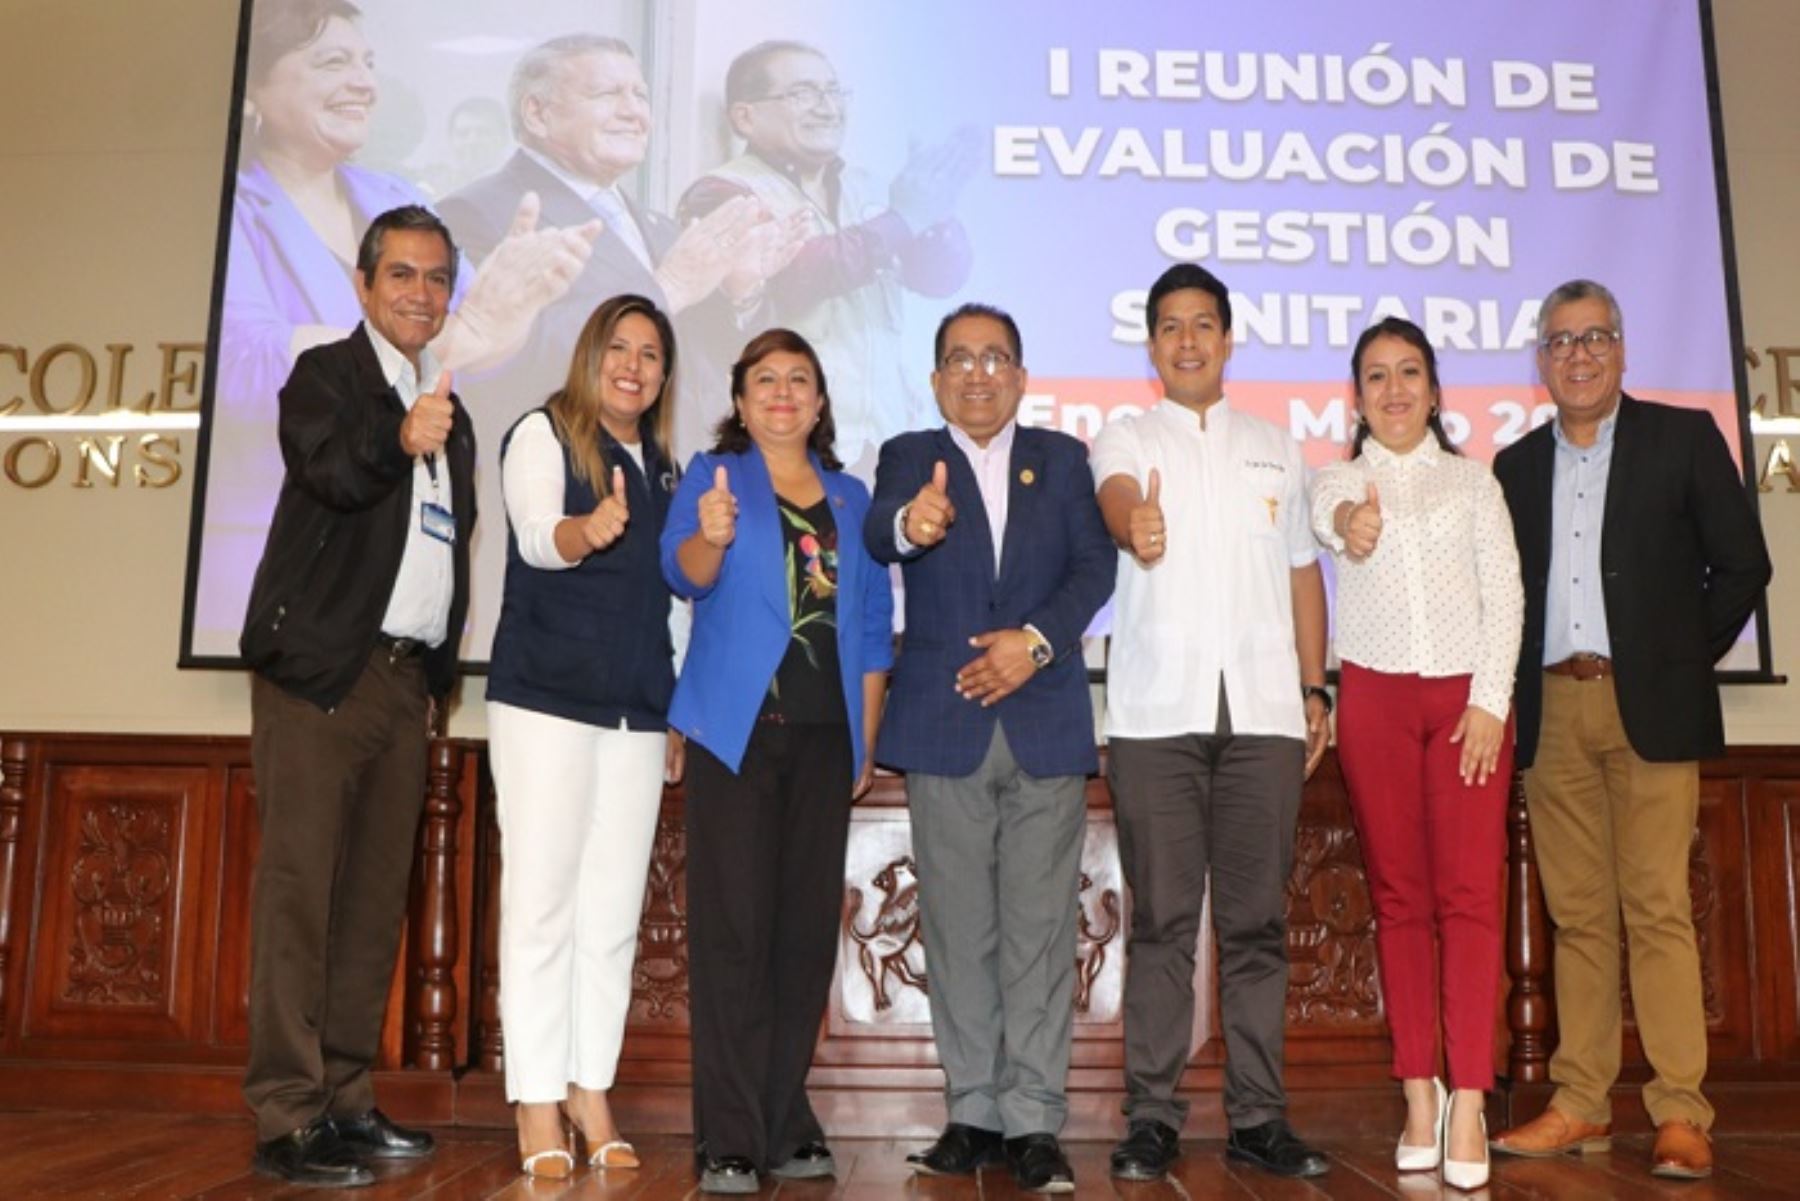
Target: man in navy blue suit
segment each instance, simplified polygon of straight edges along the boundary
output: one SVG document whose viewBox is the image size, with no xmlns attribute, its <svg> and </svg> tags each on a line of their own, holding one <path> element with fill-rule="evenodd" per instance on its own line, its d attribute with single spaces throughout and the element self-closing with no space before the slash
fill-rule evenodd
<svg viewBox="0 0 1800 1201">
<path fill-rule="evenodd" d="M 1085 777 L 1097 770 L 1093 715 L 1079 639 L 1112 590 L 1117 559 L 1099 512 L 1084 446 L 1066 434 L 1017 426 L 1015 414 L 1027 383 L 1018 328 L 1010 315 L 989 306 L 968 303 L 947 316 L 937 330 L 932 386 L 947 427 L 897 436 L 882 446 L 864 539 L 876 560 L 903 566 L 907 622 L 875 754 L 880 763 L 906 772 L 935 1037 L 946 1078 L 948 1125 L 933 1147 L 909 1158 L 921 1173 L 960 1175 L 1004 1156 L 1022 1188 L 1038 1192 L 1072 1192 L 1073 1174 L 1056 1138 L 1068 1113 L 1065 1091 L 1072 1028 L 1079 864 L 1085 826 Z"/>
</svg>

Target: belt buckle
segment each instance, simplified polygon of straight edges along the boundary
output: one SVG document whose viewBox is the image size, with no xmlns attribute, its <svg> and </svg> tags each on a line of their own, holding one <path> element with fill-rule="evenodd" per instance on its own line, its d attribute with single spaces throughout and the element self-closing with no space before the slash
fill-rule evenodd
<svg viewBox="0 0 1800 1201">
<path fill-rule="evenodd" d="M 396 637 L 388 639 L 386 648 L 388 661 L 390 666 L 396 665 L 401 661 L 412 656 L 418 649 L 420 643 L 416 639 L 401 637 Z"/>
</svg>

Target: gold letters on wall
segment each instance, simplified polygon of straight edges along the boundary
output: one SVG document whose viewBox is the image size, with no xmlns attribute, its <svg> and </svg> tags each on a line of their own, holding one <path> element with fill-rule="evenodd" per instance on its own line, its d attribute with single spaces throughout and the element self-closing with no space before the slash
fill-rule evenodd
<svg viewBox="0 0 1800 1201">
<path fill-rule="evenodd" d="M 1774 376 L 1774 393 L 1753 390 L 1751 412 L 1760 419 L 1800 418 L 1800 347 L 1769 347 L 1760 352 L 1754 348 L 1745 348 L 1745 361 L 1753 372 L 1761 370 L 1767 362 Z M 1800 493 L 1800 467 L 1787 440 L 1783 438 L 1774 442 L 1757 475 L 1757 490 L 1763 493 L 1774 491 L 1778 477 L 1785 477 L 1787 493 Z"/>
<path fill-rule="evenodd" d="M 138 488 L 167 488 L 181 480 L 183 439 L 172 430 L 197 428 L 204 342 L 160 342 L 134 365 L 134 344 L 109 343 L 97 350 L 76 342 L 59 342 L 35 353 L 23 346 L 0 344 L 0 486 L 39 489 L 58 484 L 82 489 L 119 488 L 123 480 Z"/>
</svg>

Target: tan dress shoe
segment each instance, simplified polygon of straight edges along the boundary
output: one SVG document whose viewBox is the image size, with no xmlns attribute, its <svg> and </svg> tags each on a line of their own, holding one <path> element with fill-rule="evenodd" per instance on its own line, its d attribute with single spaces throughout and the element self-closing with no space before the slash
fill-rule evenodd
<svg viewBox="0 0 1800 1201">
<path fill-rule="evenodd" d="M 1659 1123 L 1652 1155 L 1652 1174 L 1659 1177 L 1678 1179 L 1701 1179 L 1709 1177 L 1713 1170 L 1713 1154 L 1709 1136 L 1694 1123 L 1686 1120 L 1672 1120 Z"/>
<path fill-rule="evenodd" d="M 1552 1106 L 1535 1119 L 1497 1135 L 1490 1142 L 1491 1149 L 1502 1154 L 1532 1158 L 1547 1158 L 1565 1154 L 1586 1154 L 1606 1152 L 1611 1149 L 1610 1124 L 1596 1124 L 1572 1118 Z"/>
</svg>

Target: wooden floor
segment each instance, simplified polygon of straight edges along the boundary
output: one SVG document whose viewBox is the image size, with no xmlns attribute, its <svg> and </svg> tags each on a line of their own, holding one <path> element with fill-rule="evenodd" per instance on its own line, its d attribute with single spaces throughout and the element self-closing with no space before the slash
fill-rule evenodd
<svg viewBox="0 0 1800 1201">
<path fill-rule="evenodd" d="M 186 1116 L 43 1113 L 0 1113 L 0 1198 L 257 1199 L 322 1195 L 254 1175 L 248 1168 L 254 1136 L 249 1122 Z M 561 1184 L 521 1180 L 508 1131 L 440 1131 L 440 1149 L 429 1163 L 380 1175 L 374 1187 L 347 1194 L 361 1201 L 420 1198 L 442 1201 L 494 1198 L 643 1200 L 697 1196 L 688 1141 L 666 1135 L 638 1142 L 644 1169 L 600 1175 L 585 1171 Z M 1718 1172 L 1710 1182 L 1660 1182 L 1647 1174 L 1648 1135 L 1620 1137 L 1611 1155 L 1553 1161 L 1501 1161 L 1483 1197 L 1593 1200 L 1608 1198 L 1771 1198 L 1800 1196 L 1800 1136 L 1720 1138 Z M 1428 1175 L 1400 1177 L 1391 1168 L 1391 1147 L 1383 1140 L 1323 1143 L 1335 1162 L 1329 1175 L 1309 1183 L 1277 1180 L 1224 1161 L 1219 1143 L 1187 1142 L 1170 1181 L 1149 1185 L 1117 1185 L 1107 1177 L 1107 1144 L 1070 1143 L 1079 1197 L 1121 1197 L 1139 1201 L 1198 1197 L 1344 1199 L 1463 1197 Z M 977 1181 L 911 1178 L 902 1160 L 914 1141 L 840 1140 L 833 1144 L 840 1170 L 838 1180 L 766 1186 L 761 1195 L 811 1201 L 829 1198 L 1006 1198 L 1020 1195 L 1004 1170 L 988 1169 Z"/>
</svg>

